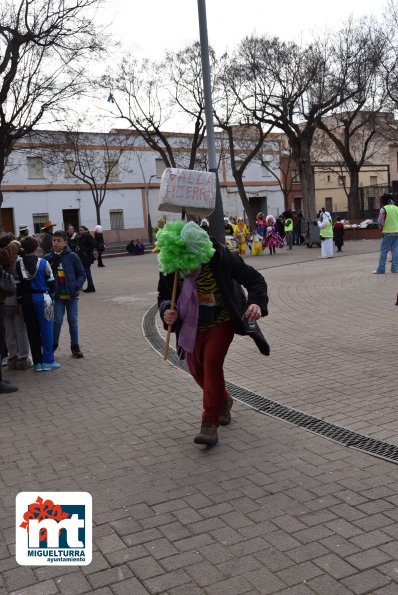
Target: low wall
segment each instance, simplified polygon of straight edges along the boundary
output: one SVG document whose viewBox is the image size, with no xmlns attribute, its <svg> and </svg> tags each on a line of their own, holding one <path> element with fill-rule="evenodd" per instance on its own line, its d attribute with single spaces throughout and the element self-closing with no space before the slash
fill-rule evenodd
<svg viewBox="0 0 398 595">
<path fill-rule="evenodd" d="M 129 228 L 127 229 L 114 229 L 110 230 L 108 229 L 103 231 L 104 238 L 105 244 L 109 243 L 107 244 L 122 242 L 127 242 L 133 239 L 135 240 L 138 239 L 144 240 L 149 236 L 145 228 Z"/>
<path fill-rule="evenodd" d="M 381 239 L 381 231 L 378 229 L 357 228 L 355 229 L 345 229 L 344 234 L 344 240 L 347 241 L 352 240 L 375 239 Z"/>
</svg>

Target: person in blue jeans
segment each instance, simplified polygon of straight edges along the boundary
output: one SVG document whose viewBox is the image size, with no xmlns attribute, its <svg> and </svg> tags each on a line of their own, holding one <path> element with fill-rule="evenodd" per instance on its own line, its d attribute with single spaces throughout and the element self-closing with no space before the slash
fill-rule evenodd
<svg viewBox="0 0 398 595">
<path fill-rule="evenodd" d="M 46 255 L 46 259 L 49 263 L 53 272 L 56 284 L 55 290 L 54 311 L 55 316 L 54 327 L 54 351 L 57 349 L 65 311 L 66 309 L 71 345 L 71 350 L 73 357 L 78 358 L 84 357 L 79 345 L 78 326 L 78 296 L 86 279 L 86 275 L 81 260 L 69 247 L 67 241 L 67 234 L 62 230 L 54 231 L 53 238 L 53 248 L 50 254 Z"/>
<path fill-rule="evenodd" d="M 32 236 L 27 236 L 20 241 L 24 256 L 16 264 L 16 270 L 19 281 L 17 285 L 17 300 L 22 307 L 35 371 L 40 372 L 60 368 L 60 364 L 55 361 L 53 350 L 53 319 L 54 313 L 52 296 L 55 288 L 54 277 L 49 263 L 45 259 L 37 257 L 37 252 L 39 244 L 38 240 Z"/>
<path fill-rule="evenodd" d="M 378 268 L 372 273 L 377 274 L 384 274 L 385 270 L 388 252 L 391 248 L 392 256 L 391 273 L 398 273 L 398 207 L 395 203 L 394 198 L 392 194 L 383 194 L 380 200 L 380 204 L 381 206 L 378 219 L 379 229 L 382 230 L 382 239 L 380 247 L 380 254 Z"/>
</svg>

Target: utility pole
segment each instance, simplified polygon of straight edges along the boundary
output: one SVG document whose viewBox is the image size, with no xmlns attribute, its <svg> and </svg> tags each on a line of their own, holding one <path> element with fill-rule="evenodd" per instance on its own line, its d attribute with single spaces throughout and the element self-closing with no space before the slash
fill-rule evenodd
<svg viewBox="0 0 398 595">
<path fill-rule="evenodd" d="M 206 124 L 207 147 L 209 171 L 216 173 L 216 196 L 215 209 L 209 218 L 210 232 L 219 242 L 225 244 L 225 237 L 223 217 L 223 208 L 218 173 L 213 117 L 212 97 L 210 67 L 207 26 L 206 7 L 205 0 L 198 0 L 198 9 L 201 53 L 202 69 Z"/>
</svg>

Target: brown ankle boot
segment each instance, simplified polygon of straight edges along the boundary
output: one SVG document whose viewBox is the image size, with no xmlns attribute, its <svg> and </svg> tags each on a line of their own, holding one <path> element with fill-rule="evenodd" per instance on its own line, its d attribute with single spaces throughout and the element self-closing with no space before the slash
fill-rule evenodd
<svg viewBox="0 0 398 595">
<path fill-rule="evenodd" d="M 33 364 L 31 359 L 28 355 L 27 357 L 19 359 L 16 361 L 15 368 L 17 370 L 24 370 L 29 369 L 33 367 Z"/>
<path fill-rule="evenodd" d="M 7 360 L 7 366 L 8 370 L 16 370 L 17 368 L 17 358 L 16 356 L 11 358 Z"/>
<path fill-rule="evenodd" d="M 228 397 L 223 403 L 220 414 L 219 421 L 220 425 L 225 426 L 225 425 L 229 425 L 231 421 L 231 409 L 233 405 L 233 401 L 232 397 Z"/>
<path fill-rule="evenodd" d="M 201 444 L 209 446 L 213 446 L 217 444 L 218 440 L 217 427 L 209 421 L 203 420 L 201 426 L 200 433 L 195 436 L 194 441 L 195 444 Z"/>
</svg>

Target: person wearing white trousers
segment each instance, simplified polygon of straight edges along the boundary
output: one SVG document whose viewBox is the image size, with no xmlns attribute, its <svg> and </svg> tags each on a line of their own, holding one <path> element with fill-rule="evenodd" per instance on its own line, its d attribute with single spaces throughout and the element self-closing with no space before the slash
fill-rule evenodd
<svg viewBox="0 0 398 595">
<path fill-rule="evenodd" d="M 321 252 L 322 258 L 333 258 L 333 228 L 331 214 L 322 207 L 318 223 L 320 229 L 321 245 Z"/>
</svg>

